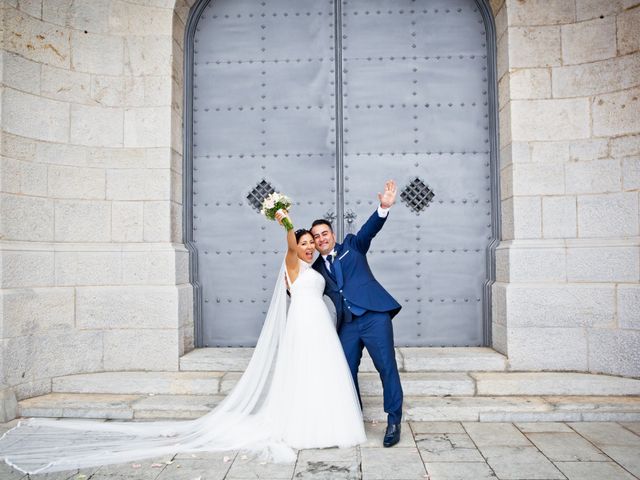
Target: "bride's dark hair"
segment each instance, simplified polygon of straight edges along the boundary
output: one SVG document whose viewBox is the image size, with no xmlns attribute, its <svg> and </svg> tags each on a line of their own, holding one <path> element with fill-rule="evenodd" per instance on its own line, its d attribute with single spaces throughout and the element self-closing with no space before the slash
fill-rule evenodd
<svg viewBox="0 0 640 480">
<path fill-rule="evenodd" d="M 305 235 L 308 234 L 312 236 L 313 239 L 313 236 L 309 230 L 303 228 L 295 231 L 296 242 L 299 243 L 300 239 Z"/>
</svg>

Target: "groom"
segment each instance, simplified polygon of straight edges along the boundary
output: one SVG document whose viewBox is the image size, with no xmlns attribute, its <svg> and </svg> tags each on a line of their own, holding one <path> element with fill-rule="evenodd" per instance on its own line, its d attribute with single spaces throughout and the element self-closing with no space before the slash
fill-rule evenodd
<svg viewBox="0 0 640 480">
<path fill-rule="evenodd" d="M 397 189 L 394 180 L 388 180 L 385 185 L 384 194 L 378 194 L 380 205 L 355 235 L 349 233 L 342 244 L 338 244 L 330 223 L 322 218 L 313 222 L 311 230 L 319 256 L 312 267 L 326 278 L 325 294 L 330 297 L 336 308 L 338 333 L 357 391 L 360 396 L 357 376 L 363 348 L 366 347 L 382 380 L 384 395 L 384 409 L 388 416 L 388 423 L 383 442 L 384 447 L 390 447 L 399 442 L 403 394 L 395 358 L 392 319 L 402 307 L 375 279 L 367 262 L 366 255 L 373 238 L 383 227 L 390 208 L 395 202 Z"/>
</svg>

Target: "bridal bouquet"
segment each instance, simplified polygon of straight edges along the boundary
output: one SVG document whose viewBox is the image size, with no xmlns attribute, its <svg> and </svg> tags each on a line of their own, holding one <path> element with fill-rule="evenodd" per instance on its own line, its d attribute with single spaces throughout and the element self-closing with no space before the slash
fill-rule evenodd
<svg viewBox="0 0 640 480">
<path fill-rule="evenodd" d="M 287 210 L 291 207 L 292 203 L 291 199 L 285 195 L 277 192 L 275 192 L 268 195 L 264 200 L 262 204 L 261 214 L 262 214 L 271 220 L 275 220 L 275 215 L 277 211 L 282 209 Z M 285 217 L 282 221 L 283 226 L 285 227 L 287 231 L 291 230 L 293 226 L 289 218 Z"/>
</svg>

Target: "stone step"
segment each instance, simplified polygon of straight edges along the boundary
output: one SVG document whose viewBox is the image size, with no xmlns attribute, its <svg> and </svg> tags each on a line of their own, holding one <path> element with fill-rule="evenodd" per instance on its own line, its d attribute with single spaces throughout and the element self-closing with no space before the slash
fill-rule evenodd
<svg viewBox="0 0 640 480">
<path fill-rule="evenodd" d="M 137 394 L 194 395 L 212 395 L 229 392 L 241 376 L 243 372 L 189 372 L 105 372 L 89 374 L 80 374 L 54 378 L 52 382 L 52 392 L 56 393 Z M 401 380 L 405 395 L 475 395 L 475 382 L 468 374 L 460 372 L 425 372 L 411 373 L 401 372 Z M 382 388 L 378 373 L 364 373 L 359 374 L 359 384 L 363 395 L 382 395 Z"/>
<path fill-rule="evenodd" d="M 516 396 L 561 395 L 613 396 L 640 395 L 640 379 L 629 378 L 598 374 L 561 372 L 401 372 L 401 380 L 405 396 L 432 396 L 436 395 L 469 396 Z M 80 374 L 54 378 L 52 382 L 52 392 L 58 393 L 162 394 L 167 395 L 212 395 L 230 392 L 243 372 L 215 372 L 181 371 L 177 372 L 105 372 L 89 374 Z M 361 372 L 358 377 L 362 396 L 382 395 L 382 387 L 377 373 Z"/>
<path fill-rule="evenodd" d="M 640 397 L 635 396 L 439 396 L 406 396 L 404 404 L 404 421 L 489 421 L 512 422 L 558 421 L 640 421 Z M 197 418 L 207 413 L 223 399 L 225 395 L 136 395 L 69 393 L 53 393 L 20 401 L 18 405 L 19 415 L 23 417 L 56 417 L 136 420 L 180 419 Z M 385 421 L 386 416 L 383 410 L 381 396 L 363 397 L 365 420 Z"/>
<path fill-rule="evenodd" d="M 411 347 L 396 348 L 396 358 L 399 370 L 407 372 L 452 371 L 464 372 L 475 371 L 507 371 L 507 360 L 505 356 L 490 348 L 476 347 L 425 348 Z M 244 371 L 253 353 L 253 348 L 198 348 L 186 354 L 180 358 L 180 371 Z M 365 349 L 360 369 L 363 372 L 376 372 L 373 364 Z"/>
</svg>

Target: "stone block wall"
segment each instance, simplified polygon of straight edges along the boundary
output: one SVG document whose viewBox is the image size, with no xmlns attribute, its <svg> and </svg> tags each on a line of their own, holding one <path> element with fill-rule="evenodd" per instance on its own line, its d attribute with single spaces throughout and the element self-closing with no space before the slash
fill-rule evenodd
<svg viewBox="0 0 640 480">
<path fill-rule="evenodd" d="M 0 150 L 1 320 L 2 384 L 12 388 L 19 399 L 50 392 L 52 377 L 74 373 L 113 370 L 177 370 L 180 355 L 193 348 L 192 290 L 189 283 L 188 254 L 182 243 L 182 101 L 183 35 L 190 4 L 166 0 L 141 2 L 114 0 L 1 0 L 2 47 L 1 54 L 2 88 Z"/>
<path fill-rule="evenodd" d="M 640 3 L 636 0 L 508 0 L 491 2 L 495 13 L 498 47 L 501 194 L 503 238 L 497 253 L 497 282 L 493 288 L 493 342 L 495 348 L 508 355 L 511 369 L 574 370 L 640 376 L 640 261 L 639 234 L 640 139 Z"/>
</svg>

